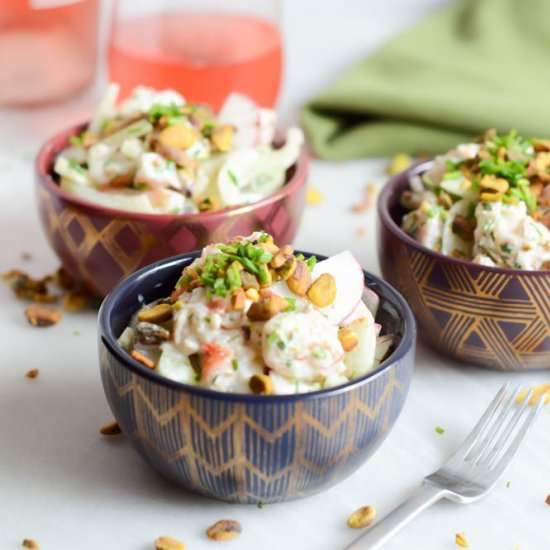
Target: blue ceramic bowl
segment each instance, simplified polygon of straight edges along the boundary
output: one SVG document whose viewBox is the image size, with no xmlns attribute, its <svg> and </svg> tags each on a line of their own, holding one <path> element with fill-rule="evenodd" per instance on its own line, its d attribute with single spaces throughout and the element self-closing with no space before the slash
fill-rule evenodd
<svg viewBox="0 0 550 550">
<path fill-rule="evenodd" d="M 384 440 L 401 412 L 408 390 L 413 370 L 416 328 L 411 310 L 401 295 L 387 283 L 365 272 L 365 283 L 382 297 L 377 320 L 386 331 L 397 335 L 396 347 L 390 357 L 376 370 L 361 378 L 339 387 L 303 394 L 268 396 L 230 394 L 178 383 L 162 377 L 134 360 L 118 345 L 117 339 L 142 301 L 149 302 L 169 295 L 183 268 L 198 255 L 194 253 L 163 260 L 138 271 L 122 282 L 103 302 L 99 315 L 99 350 L 102 381 L 108 402 L 117 421 L 140 455 L 165 477 L 189 490 L 224 501 L 241 503 L 276 502 L 303 497 L 323 490 L 346 478 L 362 465 Z"/>
</svg>

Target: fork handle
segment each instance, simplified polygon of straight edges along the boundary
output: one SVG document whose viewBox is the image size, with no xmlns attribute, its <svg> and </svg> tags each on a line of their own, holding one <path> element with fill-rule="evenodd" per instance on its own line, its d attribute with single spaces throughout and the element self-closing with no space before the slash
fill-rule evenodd
<svg viewBox="0 0 550 550">
<path fill-rule="evenodd" d="M 433 485 L 424 483 L 416 491 L 411 497 L 405 501 L 348 546 L 344 550 L 378 550 L 392 537 L 402 528 L 415 518 L 421 512 L 437 501 L 444 497 L 446 491 Z"/>
</svg>

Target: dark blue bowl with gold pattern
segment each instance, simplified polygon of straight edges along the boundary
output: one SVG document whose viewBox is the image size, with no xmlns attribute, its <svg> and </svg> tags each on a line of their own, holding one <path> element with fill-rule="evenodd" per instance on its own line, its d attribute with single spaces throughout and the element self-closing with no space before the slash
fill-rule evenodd
<svg viewBox="0 0 550 550">
<path fill-rule="evenodd" d="M 271 503 L 307 496 L 323 490 L 342 480 L 359 468 L 384 440 L 402 410 L 413 371 L 416 329 L 413 315 L 403 297 L 385 281 L 365 272 L 365 285 L 378 293 L 381 299 L 376 321 L 384 327 L 383 332 L 396 334 L 396 345 L 390 356 L 375 370 L 363 377 L 338 387 L 304 394 L 262 396 L 225 393 L 175 382 L 158 375 L 131 358 L 117 343 L 117 339 L 143 301 L 150 302 L 170 294 L 183 268 L 196 257 L 195 253 L 163 260 L 140 270 L 121 283 L 103 302 L 99 315 L 99 348 L 101 375 L 106 396 L 115 418 L 140 455 L 164 477 L 191 491 L 225 501 L 243 503 Z"/>
</svg>

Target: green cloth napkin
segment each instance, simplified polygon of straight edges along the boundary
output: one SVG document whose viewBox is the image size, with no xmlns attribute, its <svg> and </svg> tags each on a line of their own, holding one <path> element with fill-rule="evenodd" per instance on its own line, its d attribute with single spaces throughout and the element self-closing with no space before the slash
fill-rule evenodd
<svg viewBox="0 0 550 550">
<path fill-rule="evenodd" d="M 406 31 L 363 61 L 349 68 L 328 89 L 304 107 L 302 122 L 314 152 L 321 158 L 337 160 L 386 155 L 397 152 L 430 154 L 445 151 L 457 143 L 466 141 L 492 127 L 505 132 L 513 128 L 529 136 L 550 136 L 550 0 L 466 0 L 440 10 L 413 28 Z"/>
</svg>

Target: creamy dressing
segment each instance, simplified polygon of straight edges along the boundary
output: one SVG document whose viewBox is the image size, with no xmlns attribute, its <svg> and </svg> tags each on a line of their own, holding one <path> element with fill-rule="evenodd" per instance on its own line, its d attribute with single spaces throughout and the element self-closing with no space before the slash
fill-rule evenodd
<svg viewBox="0 0 550 550">
<path fill-rule="evenodd" d="M 550 153 L 540 152 L 540 147 L 547 147 L 538 140 L 538 150 L 529 141 L 512 132 L 504 137 L 490 133 L 482 143 L 463 144 L 443 155 L 436 157 L 429 169 L 421 176 L 415 174 L 410 177 L 410 189 L 404 192 L 401 198 L 402 205 L 409 211 L 402 217 L 402 229 L 426 247 L 444 254 L 473 261 L 486 266 L 498 266 L 529 270 L 549 269 L 550 262 Z"/>
<path fill-rule="evenodd" d="M 193 286 L 188 278 L 193 276 L 197 287 L 178 292 L 171 298 L 143 307 L 118 340 L 124 349 L 152 361 L 158 373 L 177 382 L 197 385 L 225 392 L 250 393 L 252 389 L 251 380 L 255 377 L 269 384 L 269 393 L 282 394 L 313 391 L 342 384 L 375 368 L 386 355 L 394 338 L 389 336 L 378 337 L 381 328 L 374 319 L 379 300 L 374 292 L 368 290 L 368 307 L 362 301 L 364 286 L 362 270 L 349 252 L 345 252 L 311 266 L 311 287 L 320 275 L 334 277 L 337 289 L 332 306 L 319 307 L 306 296 L 294 294 L 285 280 L 275 281 L 249 294 L 237 286 L 233 291 L 217 296 L 212 287 L 200 286 L 202 278 L 214 271 L 220 281 L 221 265 L 227 252 L 227 244 L 205 246 L 200 257 L 183 271 L 184 284 Z M 245 258 L 260 258 L 263 232 L 233 240 L 232 266 L 240 257 L 244 270 L 253 267 Z M 263 317 L 250 314 L 263 301 L 283 304 L 280 309 Z M 342 330 L 346 330 L 355 343 L 350 347 L 349 340 L 342 340 Z M 245 298 L 240 307 L 235 306 L 235 296 L 240 293 Z M 271 262 L 274 256 L 268 255 L 256 262 Z M 382 349 L 378 347 L 378 338 L 386 339 Z M 151 314 L 161 315 L 154 321 L 147 320 Z M 272 267 L 275 277 L 277 263 Z"/>
<path fill-rule="evenodd" d="M 276 118 L 274 111 L 260 108 L 247 97 L 237 94 L 230 94 L 217 117 L 206 108 L 188 104 L 180 94 L 172 90 L 158 91 L 140 86 L 117 108 L 118 85 L 111 85 L 85 133 L 71 138 L 72 145 L 61 152 L 54 165 L 54 171 L 60 178 L 59 184 L 64 190 L 96 203 L 126 210 L 153 213 L 181 213 L 214 210 L 231 206 L 256 202 L 272 194 L 285 184 L 287 171 L 298 159 L 304 140 L 302 131 L 298 128 L 289 128 L 283 147 L 273 147 Z M 214 135 L 220 128 L 230 135 L 220 146 Z M 111 133 L 109 124 L 115 128 Z"/>
<path fill-rule="evenodd" d="M 531 270 L 540 268 L 541 264 L 550 261 L 550 231 L 543 225 L 537 222 L 527 215 L 526 204 L 522 202 L 515 205 L 508 205 L 497 202 L 477 205 L 475 213 L 477 224 L 475 232 L 474 261 L 488 265 L 503 265 L 514 268 Z"/>
</svg>

